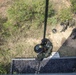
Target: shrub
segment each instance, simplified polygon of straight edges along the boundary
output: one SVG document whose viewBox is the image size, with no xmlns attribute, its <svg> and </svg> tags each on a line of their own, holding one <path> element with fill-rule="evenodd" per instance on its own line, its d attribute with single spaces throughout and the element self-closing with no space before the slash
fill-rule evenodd
<svg viewBox="0 0 76 75">
<path fill-rule="evenodd" d="M 52 24 L 52 26 L 56 26 L 57 22 L 58 24 L 57 17 L 58 16 L 53 16 L 55 17 L 48 18 L 48 23 Z"/>
<path fill-rule="evenodd" d="M 7 72 L 3 66 L 3 65 L 0 64 L 0 74 L 7 74 Z"/>
<path fill-rule="evenodd" d="M 41 24 L 44 20 L 45 6 L 45 0 L 16 0 L 8 10 L 8 20 L 14 25 L 18 25 L 16 26 L 20 27 L 26 23 L 28 21 L 30 21 L 31 24 L 32 21 L 35 22 L 33 21 L 34 19 L 36 23 L 36 21 L 40 23 L 37 24 Z M 54 13 L 54 11 L 51 3 L 49 3 L 49 11 L 48 16 L 51 17 Z"/>
<path fill-rule="evenodd" d="M 60 11 L 59 17 L 60 21 L 63 21 L 61 22 L 72 19 L 72 14 L 70 8 L 64 8 Z"/>
<path fill-rule="evenodd" d="M 72 5 L 72 10 L 75 14 L 76 12 L 76 0 L 70 0 Z"/>
</svg>

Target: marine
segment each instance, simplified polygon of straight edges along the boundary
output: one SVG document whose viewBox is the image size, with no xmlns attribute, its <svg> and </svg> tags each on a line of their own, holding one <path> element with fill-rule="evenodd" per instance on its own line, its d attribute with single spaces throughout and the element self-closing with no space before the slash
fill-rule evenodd
<svg viewBox="0 0 76 75">
<path fill-rule="evenodd" d="M 42 46 L 42 50 L 37 56 L 36 60 L 41 61 L 45 58 L 49 57 L 51 55 L 53 47 L 52 43 L 47 39 L 43 39 L 41 44 Z"/>
<path fill-rule="evenodd" d="M 69 20 L 65 20 L 63 23 L 62 21 L 60 25 L 63 26 L 62 30 L 59 32 L 65 32 L 65 29 L 66 31 L 69 25 Z"/>
</svg>

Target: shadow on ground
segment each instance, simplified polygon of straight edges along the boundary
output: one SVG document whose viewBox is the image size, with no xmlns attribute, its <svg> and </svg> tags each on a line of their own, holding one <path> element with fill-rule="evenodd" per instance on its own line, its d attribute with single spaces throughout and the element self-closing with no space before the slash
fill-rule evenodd
<svg viewBox="0 0 76 75">
<path fill-rule="evenodd" d="M 65 38 L 63 38 L 61 43 L 63 43 L 61 47 L 59 48 L 58 52 L 59 52 L 60 55 L 61 57 L 67 57 L 67 56 L 76 56 L 76 28 L 73 29 L 71 34 L 65 42 L 64 41 L 65 40 Z M 63 42 L 64 42 L 64 43 Z"/>
</svg>

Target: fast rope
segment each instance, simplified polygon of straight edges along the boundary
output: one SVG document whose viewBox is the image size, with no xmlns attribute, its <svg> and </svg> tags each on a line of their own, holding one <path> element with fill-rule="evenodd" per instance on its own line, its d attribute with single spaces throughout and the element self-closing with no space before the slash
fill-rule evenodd
<svg viewBox="0 0 76 75">
<path fill-rule="evenodd" d="M 36 68 L 35 74 L 39 74 L 40 69 L 40 65 L 41 61 L 37 61 Z"/>
<path fill-rule="evenodd" d="M 45 38 L 46 34 L 47 23 L 48 11 L 49 0 L 46 0 L 45 10 L 45 14 L 44 25 L 44 30 L 43 39 L 42 39 L 40 44 L 38 44 L 34 47 L 34 51 L 39 54 L 37 55 L 36 60 L 37 62 L 38 60 L 36 67 L 36 69 L 35 74 L 39 74 L 40 68 L 40 64 L 43 59 L 46 58 L 51 55 L 53 47 L 53 46 L 49 39 Z"/>
</svg>

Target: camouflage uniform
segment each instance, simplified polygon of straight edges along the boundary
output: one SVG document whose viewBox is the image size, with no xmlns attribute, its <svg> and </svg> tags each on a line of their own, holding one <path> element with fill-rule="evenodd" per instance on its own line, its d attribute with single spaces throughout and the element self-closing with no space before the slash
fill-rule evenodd
<svg viewBox="0 0 76 75">
<path fill-rule="evenodd" d="M 66 32 L 64 31 L 68 28 L 69 24 L 69 21 L 67 20 L 61 23 L 63 23 L 62 27 L 63 25 L 63 29 L 60 31 L 63 32 L 63 31 Z"/>
<path fill-rule="evenodd" d="M 53 47 L 52 43 L 47 39 L 46 42 L 47 40 L 46 44 L 44 44 L 42 52 L 41 52 L 38 54 L 36 59 L 39 61 L 41 61 L 45 58 L 46 58 L 51 55 L 51 54 Z"/>
</svg>

